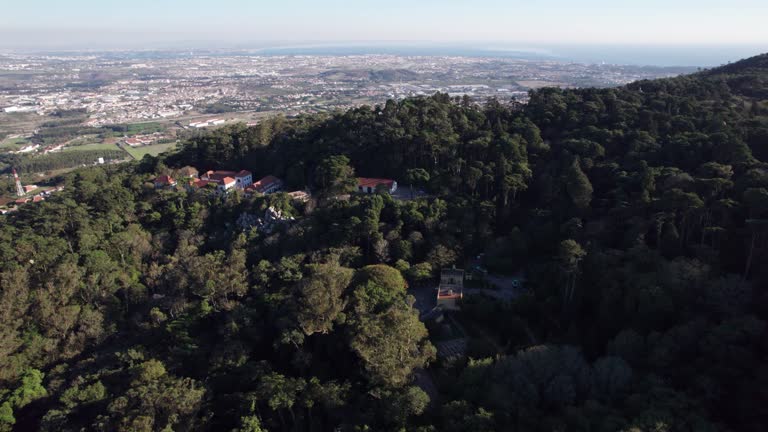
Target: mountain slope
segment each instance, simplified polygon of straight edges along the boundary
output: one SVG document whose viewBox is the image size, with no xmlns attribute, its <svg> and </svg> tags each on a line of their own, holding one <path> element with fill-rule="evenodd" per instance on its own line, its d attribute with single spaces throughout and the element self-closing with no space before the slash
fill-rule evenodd
<svg viewBox="0 0 768 432">
<path fill-rule="evenodd" d="M 768 53 L 764 53 L 732 63 L 704 71 L 701 75 L 708 76 L 717 76 L 727 74 L 738 74 L 742 75 L 749 74 L 764 74 L 768 73 Z"/>
<path fill-rule="evenodd" d="M 742 96 L 761 99 L 768 99 L 768 53 L 760 55 L 738 61 L 737 62 L 702 72 L 701 76 L 709 79 L 724 80 L 735 94 Z"/>
</svg>

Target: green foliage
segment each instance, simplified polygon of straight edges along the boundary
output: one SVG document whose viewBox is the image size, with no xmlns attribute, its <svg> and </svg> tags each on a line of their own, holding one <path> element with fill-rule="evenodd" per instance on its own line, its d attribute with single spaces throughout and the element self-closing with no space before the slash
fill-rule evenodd
<svg viewBox="0 0 768 432">
<path fill-rule="evenodd" d="M 241 419 L 241 426 L 233 431 L 240 432 L 267 432 L 267 430 L 261 427 L 261 422 L 257 416 L 246 416 Z"/>
<path fill-rule="evenodd" d="M 117 149 L 113 150 L 85 150 L 73 152 L 50 153 L 50 154 L 35 156 L 24 156 L 17 162 L 13 164 L 19 172 L 28 173 L 35 173 L 67 168 L 78 167 L 84 165 L 91 165 L 96 164 L 99 158 L 104 158 L 105 161 L 112 161 L 126 159 L 126 154 L 122 150 Z"/>
<path fill-rule="evenodd" d="M 36 369 L 27 369 L 21 376 L 20 383 L 16 389 L 9 396 L 8 400 L 15 408 L 22 408 L 32 402 L 47 395 L 47 390 L 42 386 L 44 374 L 40 371 Z"/>
<path fill-rule="evenodd" d="M 0 406 L 0 431 L 8 431 L 12 430 L 12 426 L 15 424 L 16 420 L 13 414 L 13 410 L 9 402 L 3 402 Z"/>
<path fill-rule="evenodd" d="M 384 265 L 369 265 L 361 269 L 356 273 L 354 282 L 357 287 L 354 293 L 354 297 L 356 302 L 356 306 L 364 310 L 372 311 L 373 310 L 380 311 L 385 309 L 397 301 L 403 299 L 405 294 L 405 282 L 401 274 L 397 269 Z"/>
<path fill-rule="evenodd" d="M 100 401 L 106 398 L 107 394 L 106 387 L 99 381 L 82 388 L 78 386 L 71 387 L 65 391 L 60 398 L 60 401 L 69 409 L 73 409 L 81 405 L 88 404 Z"/>
<path fill-rule="evenodd" d="M 400 300 L 381 313 L 375 314 L 361 313 L 354 324 L 351 345 L 353 350 L 360 358 L 371 382 L 392 386 L 400 386 L 407 383 L 414 369 L 426 366 L 435 356 L 435 349 L 427 338 L 427 330 L 418 319 L 418 313 L 407 303 Z"/>
<path fill-rule="evenodd" d="M 301 328 L 308 335 L 319 332 L 328 333 L 332 328 L 334 322 L 346 305 L 342 295 L 352 280 L 353 270 L 341 267 L 335 264 L 319 264 L 309 266 L 309 276 L 302 279 L 299 283 L 300 299 L 301 297 L 298 320 Z"/>
<path fill-rule="evenodd" d="M 582 170 L 579 159 L 575 158 L 565 172 L 565 182 L 566 190 L 571 199 L 576 207 L 583 209 L 588 207 L 592 198 L 593 188 L 588 178 Z"/>
<path fill-rule="evenodd" d="M 239 123 L 209 131 L 188 131 L 180 153 L 124 164 L 77 169 L 61 178 L 66 188 L 40 203 L 24 205 L 0 222 L 0 429 L 83 430 L 478 430 L 540 431 L 561 430 L 764 430 L 768 420 L 763 388 L 768 384 L 765 338 L 767 314 L 768 169 L 766 165 L 765 56 L 734 67 L 608 89 L 543 89 L 532 92 L 528 105 L 478 104 L 440 94 L 320 115 L 265 119 L 253 128 Z M 304 206 L 292 202 L 286 194 L 255 197 L 183 188 L 155 190 L 150 181 L 161 174 L 182 178 L 191 165 L 201 169 L 247 169 L 284 178 L 290 188 L 311 188 L 314 198 Z M 439 270 L 456 265 L 483 275 L 487 286 L 466 288 L 460 309 L 425 327 L 418 317 L 430 317 Z M 353 194 L 356 173 L 425 189 L 430 195 Z M 296 218 L 271 231 L 238 223 L 244 213 L 260 215 L 271 205 Z M 470 359 L 437 357 L 429 337 L 461 347 L 466 335 Z M 76 124 L 65 118 L 50 126 L 63 135 Z M 120 126 L 110 134 L 138 130 Z"/>
<path fill-rule="evenodd" d="M 407 270 L 407 274 L 410 280 L 414 282 L 426 281 L 432 277 L 432 271 L 433 269 L 431 264 L 427 262 L 419 263 L 412 266 Z"/>
<path fill-rule="evenodd" d="M 347 193 L 354 191 L 357 185 L 353 168 L 349 166 L 350 161 L 348 157 L 341 155 L 334 155 L 322 160 L 319 164 L 316 170 L 315 182 L 321 192 L 330 196 Z"/>
<path fill-rule="evenodd" d="M 166 428 L 186 428 L 193 423 L 195 414 L 199 408 L 204 391 L 195 381 L 187 378 L 180 379 L 167 374 L 164 365 L 160 362 L 153 359 L 136 366 L 133 371 L 134 378 L 125 392 L 116 396 L 109 405 L 107 409 L 109 415 L 108 424 L 119 430 L 154 430 Z"/>
<path fill-rule="evenodd" d="M 11 431 L 16 421 L 14 414 L 14 409 L 19 410 L 23 408 L 36 400 L 45 397 L 48 393 L 43 385 L 43 379 L 44 375 L 40 370 L 34 369 L 26 369 L 21 375 L 15 389 L 9 392 L 0 389 L 0 431 Z"/>
</svg>

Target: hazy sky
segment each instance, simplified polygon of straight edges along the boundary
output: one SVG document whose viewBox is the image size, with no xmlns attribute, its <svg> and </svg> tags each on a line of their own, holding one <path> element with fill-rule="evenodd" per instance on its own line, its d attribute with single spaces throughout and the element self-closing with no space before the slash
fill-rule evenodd
<svg viewBox="0 0 768 432">
<path fill-rule="evenodd" d="M 293 41 L 496 41 L 515 43 L 684 44 L 744 44 L 768 46 L 768 0 L 644 0 L 640 1 L 606 0 L 573 1 L 565 0 L 467 0 L 273 0 L 14 0 L 4 2 L 0 16 L 0 43 L 4 45 L 86 43 L 134 43 L 191 40 L 231 42 Z"/>
</svg>

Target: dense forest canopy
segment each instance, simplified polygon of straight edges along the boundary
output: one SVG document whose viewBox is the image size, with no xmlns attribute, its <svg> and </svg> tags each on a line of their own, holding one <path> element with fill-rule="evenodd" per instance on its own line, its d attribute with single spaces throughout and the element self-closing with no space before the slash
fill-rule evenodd
<svg viewBox="0 0 768 432">
<path fill-rule="evenodd" d="M 765 431 L 768 424 L 768 54 L 719 68 L 672 79 L 638 82 L 617 89 L 535 90 L 527 106 L 478 103 L 441 94 L 321 115 L 268 119 L 253 127 L 229 126 L 190 138 L 178 153 L 127 164 L 82 169 L 66 175 L 66 189 L 42 203 L 24 206 L 0 222 L 0 430 L 401 431 Z M 525 293 L 506 299 L 485 295 L 465 296 L 460 310 L 448 317 L 470 330 L 466 358 L 437 358 L 435 346 L 445 326 L 420 320 L 413 293 L 434 286 L 441 269 L 479 259 L 492 274 L 525 274 Z M 186 168 L 252 170 L 257 178 L 270 173 L 284 179 L 290 190 L 311 189 L 312 200 L 299 203 L 284 193 L 251 197 L 183 187 L 156 189 L 151 179 L 166 173 L 183 180 Z M 415 199 L 394 199 L 388 193 L 354 194 L 355 176 L 396 178 L 403 189 L 421 191 Z M 294 219 L 271 230 L 255 229 L 248 221 L 271 207 Z"/>
</svg>

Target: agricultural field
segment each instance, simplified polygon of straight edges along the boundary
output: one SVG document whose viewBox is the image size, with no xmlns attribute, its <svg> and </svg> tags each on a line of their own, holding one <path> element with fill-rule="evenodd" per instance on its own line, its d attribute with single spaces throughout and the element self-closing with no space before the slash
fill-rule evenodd
<svg viewBox="0 0 768 432">
<path fill-rule="evenodd" d="M 3 140 L 0 140 L 0 149 L 10 151 L 16 151 L 24 146 L 30 142 L 25 138 L 18 137 L 16 138 L 7 138 Z"/>
<path fill-rule="evenodd" d="M 91 144 L 86 144 L 74 146 L 68 146 L 61 150 L 65 152 L 70 151 L 77 151 L 100 150 L 118 150 L 120 149 L 117 145 L 108 143 L 89 143 Z"/>
<path fill-rule="evenodd" d="M 124 150 L 128 152 L 134 159 L 139 160 L 148 154 L 152 156 L 156 156 L 161 153 L 174 149 L 176 147 L 176 143 L 165 143 L 161 144 L 155 144 L 146 146 L 136 147 L 124 147 Z"/>
</svg>

